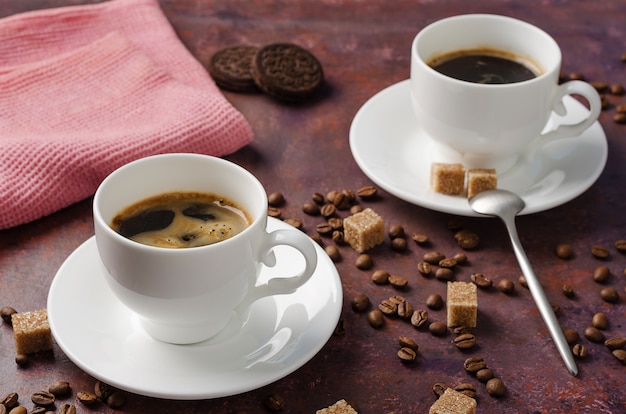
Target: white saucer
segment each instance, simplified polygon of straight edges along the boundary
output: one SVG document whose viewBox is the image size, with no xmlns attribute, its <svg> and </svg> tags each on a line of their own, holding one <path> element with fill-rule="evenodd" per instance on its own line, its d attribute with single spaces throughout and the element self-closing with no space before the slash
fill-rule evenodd
<svg viewBox="0 0 626 414">
<path fill-rule="evenodd" d="M 405 80 L 389 87 L 376 94 L 363 105 L 354 117 L 350 131 L 350 143 L 353 156 L 361 169 L 374 183 L 399 198 L 417 205 L 442 212 L 466 216 L 479 216 L 469 208 L 468 200 L 462 196 L 447 196 L 433 192 L 429 187 L 430 165 L 433 161 L 447 162 L 438 151 L 436 145 L 420 128 L 413 112 L 410 94 L 410 80 Z M 525 200 L 526 207 L 521 214 L 528 214 L 550 209 L 573 199 L 589 188 L 603 172 L 608 153 L 606 137 L 600 123 L 596 122 L 579 137 L 567 138 L 544 145 L 530 164 L 519 163 L 498 177 L 498 187 L 515 192 Z M 585 116 L 588 110 L 580 103 L 569 96 L 564 101 L 568 114 L 562 121 L 554 117 L 549 122 L 569 123 Z"/>
<path fill-rule="evenodd" d="M 70 360 L 93 377 L 124 390 L 148 396 L 184 400 L 214 398 L 236 394 L 261 387 L 288 375 L 309 361 L 326 343 L 336 328 L 342 306 L 342 289 L 338 273 L 333 263 L 317 244 L 318 264 L 313 277 L 293 294 L 264 298 L 252 304 L 250 319 L 244 325 L 234 316 L 224 331 L 208 341 L 192 345 L 171 345 L 154 340 L 142 330 L 137 319 L 111 292 L 94 262 L 99 260 L 95 240 L 93 236 L 74 251 L 60 268 L 51 285 L 47 305 L 49 322 L 55 340 Z M 278 271 L 292 270 L 296 266 L 304 266 L 304 259 L 291 248 L 280 246 L 275 250 L 279 265 L 271 269 L 263 269 L 261 279 L 269 278 Z M 281 221 L 269 218 L 268 230 L 291 227 Z"/>
</svg>

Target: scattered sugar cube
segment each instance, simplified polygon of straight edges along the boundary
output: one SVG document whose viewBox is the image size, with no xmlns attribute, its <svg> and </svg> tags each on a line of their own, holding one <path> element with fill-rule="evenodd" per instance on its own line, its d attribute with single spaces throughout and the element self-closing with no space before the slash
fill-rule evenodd
<svg viewBox="0 0 626 414">
<path fill-rule="evenodd" d="M 431 187 L 435 192 L 447 195 L 457 195 L 463 193 L 465 186 L 465 169 L 462 164 L 432 163 L 431 166 L 431 178 L 430 176 Z"/>
<path fill-rule="evenodd" d="M 380 216 L 369 207 L 360 212 L 345 218 L 343 222 L 344 230 L 344 240 L 357 252 L 362 253 L 371 248 L 383 242 L 385 237 L 384 222 Z"/>
<path fill-rule="evenodd" d="M 322 409 L 316 411 L 316 414 L 358 414 L 358 412 L 353 408 L 343 399 L 338 401 L 334 404 L 326 408 Z"/>
<path fill-rule="evenodd" d="M 478 302 L 476 284 L 469 282 L 447 282 L 447 323 L 448 327 L 464 326 L 473 328 L 476 327 Z"/>
<path fill-rule="evenodd" d="M 484 191 L 496 189 L 497 187 L 497 175 L 495 169 L 468 169 L 468 189 L 467 193 L 468 199 L 479 193 Z"/>
<path fill-rule="evenodd" d="M 475 414 L 477 405 L 476 400 L 450 388 L 445 390 L 445 391 L 429 409 L 429 414 Z"/>
<path fill-rule="evenodd" d="M 17 354 L 29 354 L 52 349 L 52 337 L 48 321 L 47 312 L 45 309 L 35 311 L 18 313 L 12 315 L 12 322 Z"/>
</svg>

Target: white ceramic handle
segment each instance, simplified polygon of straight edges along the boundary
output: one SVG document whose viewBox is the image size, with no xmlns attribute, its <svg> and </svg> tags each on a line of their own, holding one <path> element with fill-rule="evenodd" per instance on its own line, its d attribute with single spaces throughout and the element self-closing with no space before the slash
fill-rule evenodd
<svg viewBox="0 0 626 414">
<path fill-rule="evenodd" d="M 248 294 L 241 305 L 246 306 L 260 298 L 266 296 L 292 293 L 299 287 L 308 281 L 315 271 L 317 264 L 317 254 L 312 240 L 299 230 L 284 229 L 280 229 L 266 234 L 264 243 L 260 250 L 263 261 L 266 265 L 273 266 L 276 260 L 272 250 L 275 246 L 284 245 L 292 247 L 299 251 L 305 259 L 305 267 L 303 271 L 298 274 L 285 277 L 277 277 L 270 279 L 267 283 L 250 288 Z"/>
<path fill-rule="evenodd" d="M 563 104 L 563 97 L 569 95 L 579 95 L 586 99 L 589 105 L 589 113 L 586 118 L 574 124 L 560 125 L 555 129 L 542 134 L 539 138 L 539 145 L 558 139 L 578 136 L 585 130 L 591 126 L 598 118 L 601 111 L 601 103 L 599 95 L 595 89 L 588 83 L 583 81 L 569 81 L 558 86 L 553 107 L 554 112 L 562 116 L 566 115 L 566 110 Z"/>
</svg>

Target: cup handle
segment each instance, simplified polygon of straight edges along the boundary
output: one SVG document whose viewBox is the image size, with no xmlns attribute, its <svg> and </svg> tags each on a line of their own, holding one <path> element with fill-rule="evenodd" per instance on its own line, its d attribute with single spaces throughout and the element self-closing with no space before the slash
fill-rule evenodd
<svg viewBox="0 0 626 414">
<path fill-rule="evenodd" d="M 553 105 L 553 112 L 562 117 L 566 115 L 567 111 L 563 102 L 563 97 L 569 95 L 579 95 L 586 99 L 589 105 L 589 113 L 586 118 L 577 123 L 560 125 L 555 128 L 540 135 L 532 145 L 528 155 L 532 155 L 540 147 L 552 141 L 564 138 L 576 137 L 593 124 L 598 118 L 601 111 L 601 102 L 598 92 L 589 83 L 582 81 L 569 81 L 558 86 Z"/>
<path fill-rule="evenodd" d="M 273 251 L 274 246 L 284 245 L 289 246 L 299 251 L 305 260 L 305 267 L 300 273 L 294 276 L 284 277 L 276 277 L 269 280 L 265 283 L 251 288 L 238 309 L 242 309 L 247 307 L 257 300 L 263 297 L 273 295 L 293 293 L 296 289 L 308 281 L 315 271 L 317 264 L 317 253 L 311 239 L 299 230 L 284 229 L 280 229 L 266 234 L 262 246 L 260 247 L 261 257 L 264 264 L 270 267 L 276 265 L 276 258 Z"/>
</svg>

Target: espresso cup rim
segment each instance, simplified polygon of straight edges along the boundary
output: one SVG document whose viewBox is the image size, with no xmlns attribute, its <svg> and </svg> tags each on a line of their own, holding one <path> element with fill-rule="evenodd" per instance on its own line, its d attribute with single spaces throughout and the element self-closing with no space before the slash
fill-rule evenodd
<svg viewBox="0 0 626 414">
<path fill-rule="evenodd" d="M 508 16 L 495 14 L 483 13 L 471 13 L 447 17 L 433 22 L 421 29 L 414 38 L 411 47 L 411 60 L 418 64 L 433 76 L 443 80 L 444 79 L 454 84 L 470 88 L 483 89 L 510 89 L 517 88 L 539 82 L 543 82 L 545 78 L 555 76 L 555 72 L 560 70 L 562 59 L 562 53 L 558 44 L 554 38 L 541 28 L 523 20 Z M 427 60 L 433 58 L 433 56 L 424 57 L 418 50 L 418 43 L 422 41 L 423 37 L 428 35 L 427 31 L 435 29 L 439 26 L 455 21 L 480 20 L 490 20 L 507 21 L 533 31 L 546 39 L 551 45 L 555 54 L 554 63 L 550 68 L 543 68 L 542 72 L 533 78 L 519 82 L 498 84 L 476 83 L 458 79 L 445 75 L 437 71 L 427 63 Z M 483 48 L 490 45 L 482 44 L 477 44 L 466 48 Z M 441 54 L 448 52 L 444 51 Z"/>
<path fill-rule="evenodd" d="M 181 248 L 171 248 L 155 246 L 144 244 L 125 237 L 114 230 L 104 218 L 100 210 L 100 203 L 103 197 L 101 188 L 109 184 L 113 177 L 124 173 L 128 170 L 135 167 L 140 164 L 166 158 L 190 158 L 210 160 L 219 164 L 233 167 L 248 178 L 254 185 L 261 194 L 265 194 L 265 190 L 259 180 L 249 171 L 234 162 L 210 155 L 191 153 L 168 153 L 143 157 L 125 164 L 121 166 L 109 174 L 99 185 L 94 196 L 93 203 L 93 212 L 94 220 L 98 222 L 100 227 L 117 242 L 121 243 L 129 248 L 155 252 L 160 254 L 177 255 L 193 254 L 209 249 L 224 248 L 229 245 L 238 242 L 239 239 L 246 237 L 248 233 L 254 231 L 256 227 L 261 225 L 266 217 L 262 213 L 258 214 L 252 215 L 252 220 L 247 227 L 240 232 L 229 238 L 220 241 L 216 243 L 200 246 Z M 267 210 L 268 204 L 266 197 L 263 197 L 264 206 L 260 211 Z M 141 201 L 142 197 L 136 200 L 136 202 Z"/>
</svg>

